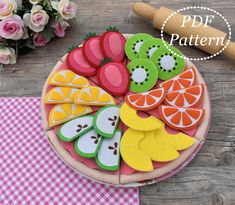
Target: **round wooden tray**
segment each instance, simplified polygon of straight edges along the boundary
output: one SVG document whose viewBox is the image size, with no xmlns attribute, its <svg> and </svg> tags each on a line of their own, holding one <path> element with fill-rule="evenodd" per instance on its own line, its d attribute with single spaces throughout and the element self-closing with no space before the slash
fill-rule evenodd
<svg viewBox="0 0 235 205">
<path fill-rule="evenodd" d="M 42 100 L 41 102 L 42 124 L 48 141 L 56 153 L 60 158 L 64 162 L 70 167 L 77 172 L 82 175 L 94 181 L 101 183 L 109 184 L 115 186 L 123 186 L 127 187 L 140 186 L 151 184 L 164 180 L 169 177 L 177 173 L 185 167 L 196 155 L 202 146 L 207 135 L 210 124 L 211 116 L 211 107 L 209 95 L 207 87 L 203 78 L 196 67 L 190 60 L 186 60 L 186 67 L 195 66 L 197 73 L 197 84 L 205 84 L 204 100 L 203 98 L 202 106 L 206 111 L 205 116 L 202 122 L 199 126 L 194 137 L 196 139 L 196 143 L 191 147 L 181 152 L 180 157 L 175 160 L 170 162 L 166 165 L 160 168 L 157 168 L 150 172 L 138 172 L 131 174 L 126 175 L 118 172 L 112 173 L 95 169 L 91 169 L 85 164 L 74 159 L 72 155 L 62 146 L 56 134 L 53 130 L 53 128 L 50 128 L 48 122 L 48 118 L 45 105 Z M 59 69 L 59 65 L 64 62 L 67 54 L 59 60 L 56 65 L 53 69 L 50 75 Z M 42 99 L 43 99 L 47 91 L 51 89 L 51 86 L 48 85 L 46 81 L 42 91 Z M 132 34 L 125 34 L 125 38 L 129 38 Z"/>
</svg>

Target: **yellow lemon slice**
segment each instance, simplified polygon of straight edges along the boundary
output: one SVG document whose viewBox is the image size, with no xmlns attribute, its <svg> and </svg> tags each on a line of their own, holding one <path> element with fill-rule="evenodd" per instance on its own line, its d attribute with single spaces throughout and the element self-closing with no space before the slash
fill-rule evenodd
<svg viewBox="0 0 235 205">
<path fill-rule="evenodd" d="M 147 118 L 143 118 L 137 115 L 137 111 L 129 106 L 129 105 L 125 103 L 121 106 L 120 111 L 120 117 L 123 123 L 129 127 L 133 129 L 144 131 L 148 131 L 155 130 L 161 127 L 164 123 L 160 120 L 153 116 L 151 116 Z"/>
<path fill-rule="evenodd" d="M 46 95 L 44 99 L 44 103 L 49 104 L 67 103 L 73 103 L 76 91 L 77 93 L 79 89 L 66 87 L 54 87 L 56 88 L 52 88 Z"/>
<path fill-rule="evenodd" d="M 55 105 L 50 112 L 49 117 L 49 125 L 52 127 L 56 125 L 60 124 L 75 118 L 75 117 L 79 117 L 87 114 L 92 112 L 92 110 L 90 106 L 81 105 L 69 104 L 57 104 L 59 105 Z"/>
<path fill-rule="evenodd" d="M 50 75 L 48 80 L 48 84 L 60 86 L 70 87 L 79 88 L 88 87 L 90 84 L 88 80 L 88 79 L 73 72 L 69 70 L 61 70 L 56 72 L 55 72 L 51 75 Z"/>
<path fill-rule="evenodd" d="M 74 99 L 75 104 L 80 104 L 91 105 L 102 106 L 114 104 L 115 105 L 116 103 L 113 97 L 105 91 L 99 87 L 93 86 L 88 86 L 90 87 L 83 88 L 78 91 L 75 96 L 75 101 Z"/>
</svg>

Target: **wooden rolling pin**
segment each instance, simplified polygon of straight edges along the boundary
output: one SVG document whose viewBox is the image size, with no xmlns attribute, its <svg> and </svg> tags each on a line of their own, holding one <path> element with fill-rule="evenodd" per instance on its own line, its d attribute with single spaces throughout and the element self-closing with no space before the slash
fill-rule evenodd
<svg viewBox="0 0 235 205">
<path fill-rule="evenodd" d="M 224 32 L 210 26 L 203 24 L 195 28 L 191 28 L 193 21 L 191 20 L 185 23 L 185 27 L 181 27 L 183 21 L 184 15 L 180 14 L 181 13 L 177 13 L 168 20 L 164 28 L 164 32 L 166 32 L 169 34 L 173 34 L 173 33 L 177 34 L 181 37 L 189 38 L 190 36 L 194 36 L 198 35 L 199 39 L 203 37 L 210 37 L 223 38 L 225 44 L 227 41 L 227 34 Z M 153 21 L 153 26 L 160 30 L 164 22 L 174 11 L 165 7 L 161 7 L 157 9 L 145 3 L 138 2 L 133 5 L 133 11 L 138 15 L 145 18 Z M 220 51 L 223 45 L 217 45 L 215 41 L 211 41 L 211 43 L 209 46 L 208 44 L 204 46 L 200 45 L 194 46 L 210 54 L 214 54 Z M 230 41 L 227 48 L 222 52 L 227 56 L 235 61 L 235 43 Z M 193 44 L 196 42 L 192 40 Z"/>
</svg>

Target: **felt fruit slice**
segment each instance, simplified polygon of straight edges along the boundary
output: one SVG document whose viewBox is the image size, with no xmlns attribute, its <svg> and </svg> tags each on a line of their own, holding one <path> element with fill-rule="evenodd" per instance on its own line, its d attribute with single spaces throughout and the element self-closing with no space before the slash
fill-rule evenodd
<svg viewBox="0 0 235 205">
<path fill-rule="evenodd" d="M 187 88 L 180 90 L 169 92 L 167 94 L 164 103 L 165 101 L 165 104 L 178 107 L 194 107 L 196 106 L 202 101 L 204 93 L 204 86 L 205 85 L 202 84 L 198 85 Z"/>
<path fill-rule="evenodd" d="M 195 69 L 193 68 L 191 68 L 187 70 L 176 76 L 175 77 L 163 82 L 164 83 L 159 84 L 160 87 L 163 87 L 169 92 L 177 90 L 180 90 L 185 88 L 190 87 L 195 84 L 197 79 L 197 75 Z"/>
<path fill-rule="evenodd" d="M 97 75 L 97 79 L 99 83 L 100 86 L 105 90 L 114 96 L 120 96 L 125 94 L 129 88 L 130 81 L 130 77 L 129 73 L 127 69 L 122 63 L 116 62 L 111 62 L 104 65 L 100 68 L 99 69 Z"/>
<path fill-rule="evenodd" d="M 74 145 L 76 153 L 81 156 L 88 158 L 92 158 L 96 156 L 102 141 L 102 137 L 98 134 L 96 133 L 94 129 L 93 129 L 82 135 L 76 140 Z"/>
<path fill-rule="evenodd" d="M 163 88 L 158 88 L 160 89 L 156 89 L 142 93 L 134 94 L 129 95 L 125 97 L 125 100 L 128 105 L 133 108 L 137 110 L 150 110 L 156 107 L 164 100 L 166 93 L 165 89 Z"/>
<path fill-rule="evenodd" d="M 121 106 L 120 111 L 120 117 L 123 123 L 127 126 L 133 129 L 138 130 L 145 131 L 149 131 L 157 129 L 161 127 L 162 125 L 162 124 L 161 120 L 158 119 L 153 116 L 151 116 L 146 118 L 142 118 L 137 115 L 137 111 L 129 106 L 129 105 L 125 103 Z"/>
<path fill-rule="evenodd" d="M 49 116 L 49 125 L 52 127 L 56 125 L 60 124 L 80 116 L 88 114 L 93 111 L 92 110 L 90 106 L 83 105 L 67 104 L 57 104 L 59 105 L 55 105 L 51 110 Z"/>
<path fill-rule="evenodd" d="M 84 43 L 82 49 L 84 56 L 89 63 L 91 65 L 95 67 L 96 68 L 98 68 L 104 58 L 103 51 L 102 53 L 101 46 L 101 36 L 96 36 L 95 33 L 91 33 L 87 34 L 84 40 L 86 41 Z"/>
<path fill-rule="evenodd" d="M 125 56 L 125 50 L 124 52 L 125 42 L 125 37 L 114 27 L 109 27 L 106 32 L 102 35 L 101 42 L 101 48 L 104 54 L 104 56 L 112 59 L 112 61 L 118 62 L 122 62 Z"/>
<path fill-rule="evenodd" d="M 57 87 L 53 88 L 46 94 L 44 99 L 44 103 L 49 104 L 67 103 L 73 103 L 76 92 L 78 92 L 79 89 L 66 87 Z"/>
<path fill-rule="evenodd" d="M 148 132 L 144 132 L 145 137 L 144 138 L 140 143 L 140 149 L 149 155 L 153 161 L 162 162 L 166 162 L 171 161 L 176 159 L 181 155 L 176 151 L 179 151 L 184 150 L 190 147 L 195 143 L 195 139 L 185 134 L 181 133 L 176 134 L 174 135 L 170 134 L 165 130 L 165 126 L 163 125 L 162 127 L 156 130 Z"/>
<path fill-rule="evenodd" d="M 93 116 L 84 116 L 72 120 L 62 125 L 58 131 L 58 136 L 62 141 L 69 142 L 75 139 L 89 131 L 93 126 Z"/>
<path fill-rule="evenodd" d="M 164 45 L 164 44 L 162 39 L 156 38 L 151 38 L 144 41 L 144 42 L 141 46 L 139 52 L 139 58 L 145 58 L 150 60 L 151 57 L 154 52 L 158 49 L 165 46 Z M 165 42 L 166 44 L 168 43 L 166 42 Z"/>
<path fill-rule="evenodd" d="M 204 109 L 188 108 L 178 107 L 174 107 L 170 106 L 160 105 L 159 108 L 159 112 L 162 120 L 169 126 L 175 129 L 180 130 L 187 130 L 195 127 L 200 124 L 204 117 L 205 111 Z"/>
<path fill-rule="evenodd" d="M 116 103 L 113 97 L 101 88 L 94 86 L 88 86 L 90 87 L 80 89 L 76 94 L 75 98 L 75 104 L 79 104 L 90 105 L 102 106 L 114 104 L 115 105 Z"/>
<path fill-rule="evenodd" d="M 154 63 L 147 59 L 136 59 L 132 61 L 127 65 L 130 75 L 131 82 L 130 83 L 130 91 L 140 93 L 140 92 L 144 92 L 150 90 L 156 84 L 158 77 L 158 71 Z"/>
<path fill-rule="evenodd" d="M 130 128 L 123 134 L 120 145 L 120 150 L 122 158 L 126 163 L 127 165 L 136 170 L 141 171 L 152 171 L 153 167 L 151 159 L 149 154 L 140 149 L 140 143 L 144 138 L 145 137 L 144 132 L 135 130 Z"/>
<path fill-rule="evenodd" d="M 107 139 L 103 139 L 103 140 L 99 149 L 95 160 L 97 165 L 102 168 L 109 171 L 115 171 L 119 169 L 120 159 L 120 141 L 122 134 L 121 130 L 117 130 L 114 135 L 113 138 Z"/>
<path fill-rule="evenodd" d="M 94 120 L 93 126 L 97 133 L 106 138 L 110 138 L 113 137 L 115 131 L 119 121 L 119 117 L 120 107 L 118 106 L 113 105 L 109 105 L 100 109 L 96 114 Z"/>
<path fill-rule="evenodd" d="M 97 70 L 91 65 L 88 62 L 85 58 L 83 54 L 82 49 L 81 47 L 77 48 L 76 48 L 69 52 L 67 58 L 66 57 L 66 62 L 70 69 L 74 71 L 74 72 L 79 74 L 83 76 L 94 76 L 96 74 Z"/>
<path fill-rule="evenodd" d="M 146 41 L 148 39 L 153 38 L 152 36 L 145 33 L 137 33 L 139 34 L 134 34 L 134 35 L 127 39 L 125 46 L 125 52 L 127 56 L 130 60 L 133 60 L 139 57 L 139 52 L 141 47 L 145 40 Z"/>
<path fill-rule="evenodd" d="M 59 86 L 72 87 L 77 88 L 88 87 L 90 84 L 87 78 L 84 77 L 76 74 L 73 72 L 69 70 L 61 70 L 59 71 L 58 71 L 49 76 L 48 84 L 53 85 Z"/>
<path fill-rule="evenodd" d="M 158 49 L 153 53 L 151 57 L 151 61 L 155 64 L 158 70 L 159 79 L 163 80 L 167 80 L 179 74 L 184 70 L 185 66 L 185 62 L 183 54 L 176 48 L 171 46 L 168 46 L 170 50 L 164 47 L 162 47 Z M 173 52 L 175 53 L 170 53 Z"/>
</svg>

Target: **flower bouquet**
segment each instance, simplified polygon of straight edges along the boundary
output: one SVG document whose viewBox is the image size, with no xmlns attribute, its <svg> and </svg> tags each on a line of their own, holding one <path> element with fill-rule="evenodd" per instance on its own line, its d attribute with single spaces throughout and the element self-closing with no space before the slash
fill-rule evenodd
<svg viewBox="0 0 235 205">
<path fill-rule="evenodd" d="M 2 68 L 4 64 L 15 64 L 18 54 L 23 54 L 28 52 L 33 49 L 46 44 L 54 37 L 64 37 L 66 29 L 69 25 L 68 21 L 72 19 L 76 16 L 77 9 L 77 5 L 73 2 L 69 0 L 52 0 L 54 1 L 46 0 L 0 0 L 0 67 Z"/>
</svg>

